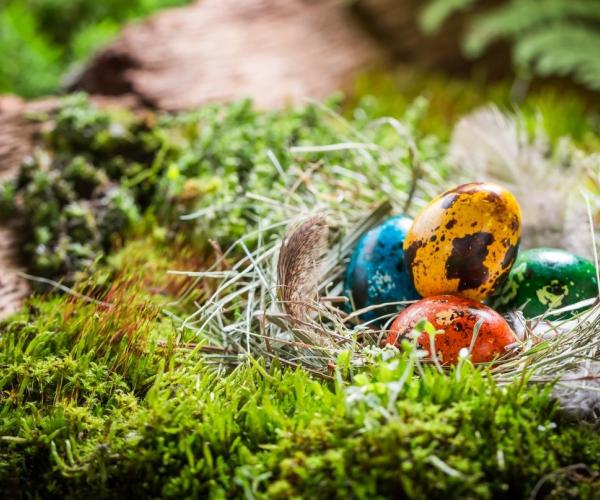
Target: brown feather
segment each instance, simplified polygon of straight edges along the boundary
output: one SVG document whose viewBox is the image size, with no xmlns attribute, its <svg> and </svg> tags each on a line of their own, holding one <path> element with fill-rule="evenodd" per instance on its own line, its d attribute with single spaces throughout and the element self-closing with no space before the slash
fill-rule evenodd
<svg viewBox="0 0 600 500">
<path fill-rule="evenodd" d="M 277 267 L 278 285 L 278 294 L 285 310 L 289 315 L 299 320 L 305 319 L 311 309 L 311 305 L 318 299 L 318 286 L 323 255 L 327 249 L 329 229 L 323 216 L 317 215 L 310 218 L 289 230 L 281 245 Z"/>
</svg>

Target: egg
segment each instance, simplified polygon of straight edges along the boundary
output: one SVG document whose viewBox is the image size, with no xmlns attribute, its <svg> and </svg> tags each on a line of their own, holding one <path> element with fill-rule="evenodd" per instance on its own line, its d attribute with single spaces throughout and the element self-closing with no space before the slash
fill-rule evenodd
<svg viewBox="0 0 600 500">
<path fill-rule="evenodd" d="M 407 269 L 419 294 L 425 297 L 444 294 L 454 294 L 477 300 L 484 300 L 496 290 L 506 277 L 516 257 L 521 231 L 521 210 L 514 196 L 504 188 L 490 183 L 473 182 L 450 189 L 434 199 L 418 214 L 404 241 L 405 260 Z"/>
<path fill-rule="evenodd" d="M 352 255 L 345 274 L 344 287 L 344 294 L 351 299 L 351 304 L 356 310 L 371 306 L 393 302 L 408 301 L 420 299 L 405 268 L 404 260 L 403 243 L 413 220 L 401 214 L 390 218 L 378 226 L 364 234 L 359 241 Z M 373 321 L 378 324 L 392 317 L 401 308 L 397 305 L 378 308 L 360 315 L 363 321 Z"/>
<path fill-rule="evenodd" d="M 564 250 L 547 248 L 537 248 L 524 251 L 519 254 L 506 282 L 491 301 L 494 307 L 503 311 L 522 308 L 524 315 L 529 318 L 543 314 L 550 309 L 556 309 L 598 296 L 598 287 L 595 266 L 589 261 Z M 566 314 L 561 317 L 568 317 L 573 314 Z"/>
<path fill-rule="evenodd" d="M 481 321 L 481 325 L 471 353 L 471 360 L 476 363 L 492 361 L 506 352 L 505 348 L 517 340 L 515 334 L 502 316 L 489 307 L 479 302 L 466 298 L 448 295 L 424 298 L 404 310 L 393 321 L 385 343 L 394 345 L 411 333 L 420 320 L 425 319 L 442 332 L 435 335 L 434 347 L 437 358 L 444 364 L 454 364 L 458 361 L 460 349 L 470 349 L 475 325 Z M 431 356 L 431 346 L 429 333 L 421 333 L 416 342 Z"/>
</svg>

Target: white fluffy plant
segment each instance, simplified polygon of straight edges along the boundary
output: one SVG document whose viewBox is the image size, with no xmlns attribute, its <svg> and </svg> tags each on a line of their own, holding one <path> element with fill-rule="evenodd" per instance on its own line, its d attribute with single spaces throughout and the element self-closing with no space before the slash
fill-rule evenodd
<svg viewBox="0 0 600 500">
<path fill-rule="evenodd" d="M 561 138 L 553 148 L 539 125 L 533 132 L 528 130 L 523 118 L 517 115 L 507 115 L 492 105 L 479 109 L 461 119 L 455 127 L 452 135 L 450 156 L 462 175 L 471 180 L 478 179 L 500 183 L 512 191 L 521 205 L 523 216 L 523 228 L 521 248 L 548 247 L 562 248 L 590 259 L 594 256 L 586 198 L 590 201 L 592 213 L 596 213 L 599 206 L 597 198 L 589 190 L 591 182 L 597 177 L 600 164 L 600 156 L 587 155 L 573 147 L 567 138 Z"/>
</svg>

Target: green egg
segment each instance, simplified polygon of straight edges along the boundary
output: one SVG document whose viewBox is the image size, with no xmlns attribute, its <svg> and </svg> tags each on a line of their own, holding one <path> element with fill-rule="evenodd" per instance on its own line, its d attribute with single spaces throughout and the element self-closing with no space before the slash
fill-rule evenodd
<svg viewBox="0 0 600 500">
<path fill-rule="evenodd" d="M 490 302 L 494 308 L 502 312 L 517 309 L 522 309 L 525 317 L 530 318 L 541 315 L 550 309 L 561 308 L 588 299 L 598 296 L 598 289 L 595 266 L 588 260 L 563 250 L 546 248 L 537 248 L 520 252 L 513 266 L 505 283 Z M 567 314 L 561 317 L 568 317 L 573 314 Z"/>
</svg>

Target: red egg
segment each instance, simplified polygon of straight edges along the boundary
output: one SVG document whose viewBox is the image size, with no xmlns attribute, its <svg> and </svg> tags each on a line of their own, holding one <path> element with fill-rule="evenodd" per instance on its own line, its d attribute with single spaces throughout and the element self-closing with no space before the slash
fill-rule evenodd
<svg viewBox="0 0 600 500">
<path fill-rule="evenodd" d="M 412 332 L 419 321 L 423 319 L 428 321 L 438 330 L 444 331 L 435 336 L 434 346 L 436 354 L 442 364 L 455 364 L 458 360 L 459 350 L 470 347 L 473 335 L 473 330 L 477 322 L 481 320 L 481 325 L 471 353 L 471 359 L 474 363 L 489 362 L 505 353 L 505 347 L 517 341 L 515 334 L 502 316 L 490 308 L 476 301 L 470 299 L 448 295 L 443 295 L 425 298 L 408 307 L 398 315 L 391 325 L 385 344 L 395 344 Z M 417 340 L 418 344 L 431 356 L 430 347 L 431 347 L 429 333 L 422 333 Z"/>
</svg>

